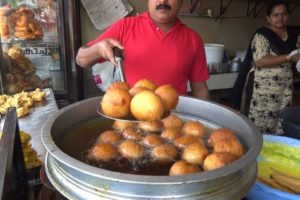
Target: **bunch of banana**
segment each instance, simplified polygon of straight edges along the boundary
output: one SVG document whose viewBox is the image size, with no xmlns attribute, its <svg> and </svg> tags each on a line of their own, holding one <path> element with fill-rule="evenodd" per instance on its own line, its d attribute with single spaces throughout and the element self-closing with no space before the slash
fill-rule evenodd
<svg viewBox="0 0 300 200">
<path fill-rule="evenodd" d="M 277 189 L 288 192 L 298 194 L 300 194 L 300 179 L 299 177 L 291 176 L 291 175 L 273 168 L 272 167 L 272 171 L 269 177 L 262 176 L 258 176 L 258 179 L 263 182 Z"/>
<path fill-rule="evenodd" d="M 20 137 L 22 145 L 23 153 L 25 164 L 26 169 L 32 169 L 32 168 L 40 166 L 42 163 L 36 151 L 31 147 L 31 143 L 30 142 L 31 138 L 30 134 L 27 133 L 21 130 L 20 133 Z"/>
</svg>

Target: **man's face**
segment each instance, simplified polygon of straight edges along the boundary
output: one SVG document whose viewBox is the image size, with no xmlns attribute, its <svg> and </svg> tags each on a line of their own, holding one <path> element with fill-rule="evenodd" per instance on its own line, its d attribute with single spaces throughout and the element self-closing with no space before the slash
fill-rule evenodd
<svg viewBox="0 0 300 200">
<path fill-rule="evenodd" d="M 177 15 L 180 9 L 182 4 L 182 0 L 148 0 L 148 7 L 151 18 L 156 22 L 161 23 L 167 23 L 174 22 L 174 21 L 177 17 Z"/>
</svg>

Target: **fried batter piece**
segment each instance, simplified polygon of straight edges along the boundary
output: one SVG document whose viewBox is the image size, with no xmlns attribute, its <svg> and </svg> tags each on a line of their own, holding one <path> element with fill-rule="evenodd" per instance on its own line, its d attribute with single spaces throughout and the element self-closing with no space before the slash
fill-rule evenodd
<svg viewBox="0 0 300 200">
<path fill-rule="evenodd" d="M 10 107 L 16 107 L 17 117 L 19 118 L 29 114 L 29 108 L 33 106 L 34 106 L 35 102 L 40 102 L 45 101 L 46 97 L 46 93 L 38 88 L 36 90 L 31 92 L 27 92 L 23 91 L 12 96 L 4 95 L 0 95 L 0 114 L 6 115 L 5 114 L 7 113 L 7 109 Z"/>
<path fill-rule="evenodd" d="M 35 14 L 32 10 L 27 7 L 23 5 L 22 5 L 12 14 L 11 19 L 11 20 L 15 26 L 15 36 L 16 38 L 25 39 L 39 39 L 43 37 L 43 30 L 40 24 L 35 18 Z"/>
</svg>

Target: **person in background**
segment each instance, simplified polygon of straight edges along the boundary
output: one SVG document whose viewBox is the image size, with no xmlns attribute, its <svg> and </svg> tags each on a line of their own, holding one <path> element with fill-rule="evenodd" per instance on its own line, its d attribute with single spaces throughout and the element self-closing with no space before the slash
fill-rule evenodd
<svg viewBox="0 0 300 200">
<path fill-rule="evenodd" d="M 262 133 L 271 134 L 282 134 L 279 118 L 279 111 L 284 108 L 291 105 L 292 101 L 293 83 L 293 64 L 300 60 L 299 54 L 291 56 L 291 52 L 296 49 L 296 44 L 299 39 L 299 30 L 294 27 L 287 27 L 289 15 L 289 6 L 285 0 L 273 0 L 267 8 L 267 15 L 266 17 L 268 25 L 260 28 L 256 31 L 252 39 L 249 47 L 240 73 L 234 87 L 234 100 L 241 100 L 241 112 L 250 118 Z M 243 90 L 242 100 L 238 95 L 238 90 Z"/>
<path fill-rule="evenodd" d="M 206 82 L 209 77 L 203 42 L 198 33 L 189 28 L 180 21 L 177 16 L 184 0 L 148 0 L 148 11 L 138 16 L 124 18 L 116 22 L 97 38 L 79 49 L 76 59 L 77 64 L 84 68 L 89 67 L 98 62 L 102 62 L 108 60 L 115 64 L 113 53 L 113 46 L 123 50 L 124 60 L 123 64 L 126 80 L 132 87 L 139 79 L 149 79 L 159 85 L 166 84 L 170 84 L 177 89 L 178 93 L 182 95 L 187 95 L 187 83 L 190 82 L 191 90 L 191 94 L 196 97 L 203 99 L 209 99 L 209 93 Z"/>
</svg>

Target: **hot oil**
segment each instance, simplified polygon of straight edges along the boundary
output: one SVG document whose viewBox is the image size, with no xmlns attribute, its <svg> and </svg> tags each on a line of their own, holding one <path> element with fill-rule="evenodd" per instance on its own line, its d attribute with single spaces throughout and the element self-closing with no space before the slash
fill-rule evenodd
<svg viewBox="0 0 300 200">
<path fill-rule="evenodd" d="M 130 160 L 123 158 L 119 157 L 119 158 L 113 161 L 107 162 L 98 162 L 94 160 L 86 158 L 85 156 L 85 162 L 91 165 L 96 166 L 103 169 L 125 173 L 141 175 L 151 175 L 162 176 L 167 175 L 169 174 L 169 170 L 172 165 L 175 161 L 171 162 L 162 163 L 154 162 L 147 158 L 143 158 L 136 160 Z"/>
<path fill-rule="evenodd" d="M 112 120 L 98 117 L 99 118 L 94 118 L 83 122 L 69 129 L 64 132 L 64 137 L 60 140 L 58 144 L 57 144 L 61 149 L 63 151 L 69 155 L 79 160 L 83 161 L 82 157 L 86 154 L 88 149 L 90 149 L 100 134 L 101 133 L 111 128 L 113 122 Z"/>
<path fill-rule="evenodd" d="M 180 154 L 175 160 L 167 162 L 157 162 L 153 161 L 150 157 L 150 149 L 147 149 L 146 157 L 141 158 L 137 160 L 129 160 L 120 156 L 118 156 L 115 160 L 107 162 L 96 161 L 89 156 L 89 151 L 95 143 L 97 139 L 101 133 L 107 130 L 112 130 L 113 119 L 100 118 L 94 118 L 83 122 L 75 126 L 68 130 L 63 134 L 64 136 L 58 145 L 63 151 L 74 158 L 90 165 L 94 166 L 112 171 L 133 174 L 146 175 L 167 176 L 171 167 L 176 161 L 180 160 Z M 207 133 L 210 133 L 212 129 L 210 126 L 205 126 Z"/>
<path fill-rule="evenodd" d="M 101 133 L 107 130 L 111 130 L 112 125 L 113 121 L 109 119 L 101 118 L 100 117 L 85 121 L 75 126 L 68 130 L 63 134 L 64 136 L 57 145 L 61 148 L 62 151 L 76 159 L 86 163 L 90 165 L 109 170 L 114 171 L 125 173 L 144 175 L 168 175 L 170 167 L 175 161 L 163 163 L 153 162 L 149 157 L 145 157 L 137 160 L 128 160 L 119 156 L 116 160 L 108 162 L 100 162 L 93 159 L 89 158 L 88 154 L 93 145 L 95 144 L 96 140 Z"/>
</svg>

